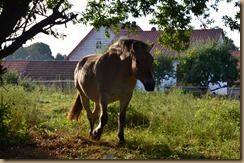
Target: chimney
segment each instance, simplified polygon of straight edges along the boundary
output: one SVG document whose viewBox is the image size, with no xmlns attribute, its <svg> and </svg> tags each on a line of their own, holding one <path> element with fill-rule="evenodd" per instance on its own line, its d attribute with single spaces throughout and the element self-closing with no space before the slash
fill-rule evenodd
<svg viewBox="0 0 244 163">
<path fill-rule="evenodd" d="M 152 26 L 151 31 L 156 31 L 156 29 L 157 28 L 153 27 Z"/>
<path fill-rule="evenodd" d="M 134 27 L 138 26 L 136 25 L 136 21 L 132 21 L 132 22 L 131 26 Z"/>
<path fill-rule="evenodd" d="M 125 23 L 121 23 L 121 29 L 125 29 Z"/>
</svg>

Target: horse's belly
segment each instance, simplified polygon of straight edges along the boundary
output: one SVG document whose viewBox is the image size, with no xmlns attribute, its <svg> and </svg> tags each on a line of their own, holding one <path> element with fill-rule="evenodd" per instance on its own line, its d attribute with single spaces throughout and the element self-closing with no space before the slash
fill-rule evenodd
<svg viewBox="0 0 244 163">
<path fill-rule="evenodd" d="M 94 80 L 83 79 L 85 80 L 81 82 L 83 83 L 80 83 L 81 87 L 82 90 L 86 97 L 91 100 L 95 102 L 98 102 L 99 98 L 98 95 L 98 91 L 97 86 Z"/>
</svg>

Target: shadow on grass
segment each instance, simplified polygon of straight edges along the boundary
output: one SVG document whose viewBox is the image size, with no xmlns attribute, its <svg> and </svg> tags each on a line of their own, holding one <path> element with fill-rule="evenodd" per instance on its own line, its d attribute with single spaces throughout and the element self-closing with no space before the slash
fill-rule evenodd
<svg viewBox="0 0 244 163">
<path fill-rule="evenodd" d="M 50 155 L 49 151 L 42 148 L 36 146 L 36 144 L 28 144 L 26 145 L 19 145 L 5 146 L 1 146 L 0 149 L 0 158 L 5 160 L 20 159 L 56 159 L 54 156 Z"/>
<path fill-rule="evenodd" d="M 181 151 L 176 151 L 172 150 L 168 144 L 149 144 L 145 145 L 146 143 L 144 145 L 140 145 L 142 144 L 142 142 L 132 141 L 127 141 L 127 147 L 132 150 L 136 150 L 140 152 L 140 154 L 145 155 L 143 156 L 147 159 L 210 159 L 205 156 L 201 154 L 194 154 L 184 153 Z"/>
<path fill-rule="evenodd" d="M 60 142 L 54 145 L 50 144 L 46 146 L 41 146 L 37 144 L 10 146 L 0 147 L 0 158 L 5 160 L 12 159 L 74 159 L 137 159 L 156 159 L 154 160 L 167 159 L 210 159 L 200 154 L 190 154 L 172 150 L 167 144 L 152 144 L 142 145 L 142 142 L 133 141 L 127 140 L 127 144 L 122 146 L 113 141 L 96 141 L 79 136 L 75 138 L 70 142 L 63 142 L 64 144 L 60 143 Z M 69 157 L 66 155 L 69 154 Z"/>
</svg>

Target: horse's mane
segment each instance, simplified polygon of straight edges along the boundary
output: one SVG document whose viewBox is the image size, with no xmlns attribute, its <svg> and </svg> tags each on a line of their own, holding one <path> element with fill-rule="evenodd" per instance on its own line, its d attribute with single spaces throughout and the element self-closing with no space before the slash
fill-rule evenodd
<svg viewBox="0 0 244 163">
<path fill-rule="evenodd" d="M 136 42 L 140 44 L 141 45 L 140 48 L 145 48 L 146 51 L 147 48 L 151 48 L 149 47 L 151 46 L 142 41 L 133 39 L 123 38 L 123 37 L 121 38 L 117 41 L 111 45 L 110 46 L 108 50 L 109 52 L 118 54 L 119 55 L 123 53 L 125 51 L 129 51 L 131 47 L 132 44 Z"/>
</svg>

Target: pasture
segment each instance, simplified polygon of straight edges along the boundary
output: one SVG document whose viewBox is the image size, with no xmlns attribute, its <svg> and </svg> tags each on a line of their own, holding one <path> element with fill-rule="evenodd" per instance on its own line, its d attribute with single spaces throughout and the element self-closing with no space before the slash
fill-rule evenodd
<svg viewBox="0 0 244 163">
<path fill-rule="evenodd" d="M 135 91 L 127 110 L 125 128 L 125 137 L 128 144 L 121 146 L 118 145 L 117 131 L 118 111 L 118 102 L 113 103 L 108 106 L 108 123 L 105 127 L 100 141 L 96 141 L 89 138 L 89 124 L 86 116 L 86 112 L 82 110 L 81 116 L 78 122 L 66 119 L 69 110 L 75 99 L 76 91 L 64 91 L 51 87 L 34 86 L 32 90 L 26 89 L 22 86 L 5 85 L 4 88 L 0 86 L 0 122 L 1 126 L 0 143 L 0 158 L 9 159 L 26 159 L 30 158 L 35 159 L 39 158 L 46 159 L 50 158 L 65 159 L 240 159 L 240 100 L 232 99 L 224 97 L 205 95 L 201 97 L 195 97 L 189 93 L 183 93 L 181 90 L 173 89 L 165 93 L 156 91 L 150 92 Z"/>
</svg>

